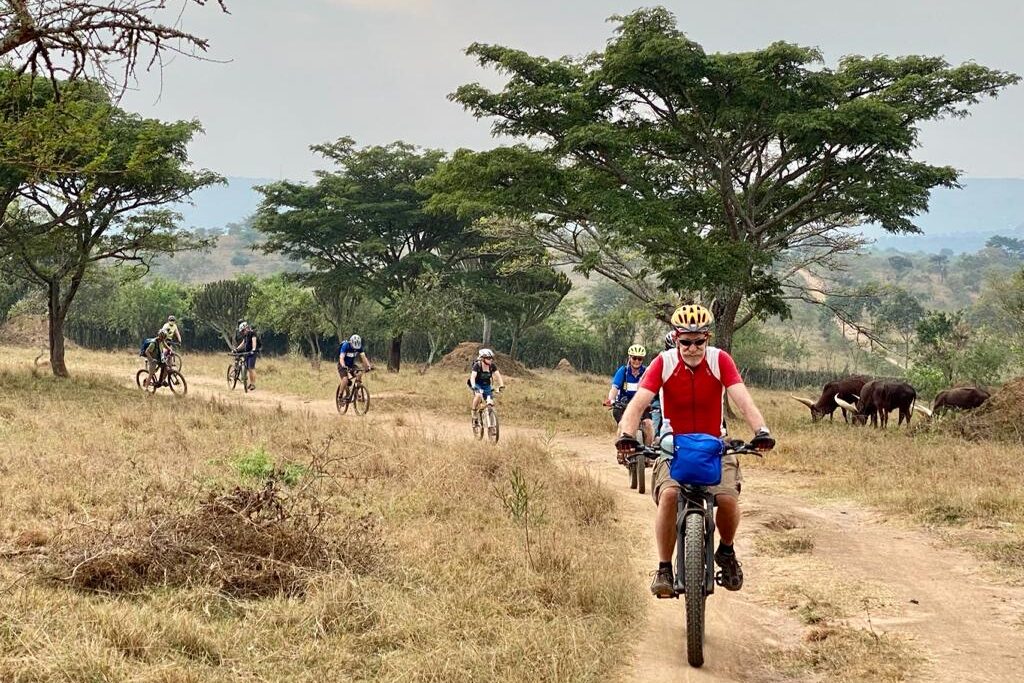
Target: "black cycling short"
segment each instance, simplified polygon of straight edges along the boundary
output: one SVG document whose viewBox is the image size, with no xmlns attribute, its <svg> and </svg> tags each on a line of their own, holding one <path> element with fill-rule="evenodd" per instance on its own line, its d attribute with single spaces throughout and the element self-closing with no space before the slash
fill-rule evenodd
<svg viewBox="0 0 1024 683">
<path fill-rule="evenodd" d="M 612 415 L 617 425 L 621 420 L 621 418 L 627 404 L 628 403 L 616 402 L 612 407 Z M 640 421 L 653 419 L 652 411 L 650 406 L 645 408 Z"/>
<path fill-rule="evenodd" d="M 359 369 L 355 366 L 346 366 L 340 363 L 337 364 L 337 369 L 339 376 L 343 378 L 347 376 L 350 379 L 354 378 L 359 371 Z"/>
</svg>

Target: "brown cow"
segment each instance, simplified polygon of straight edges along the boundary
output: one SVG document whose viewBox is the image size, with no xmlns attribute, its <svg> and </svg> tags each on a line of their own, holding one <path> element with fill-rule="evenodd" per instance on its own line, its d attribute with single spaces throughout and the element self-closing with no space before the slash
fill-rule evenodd
<svg viewBox="0 0 1024 683">
<path fill-rule="evenodd" d="M 835 400 L 836 396 L 848 402 L 856 401 L 863 386 L 872 379 L 864 375 L 854 375 L 842 379 L 830 381 L 823 386 L 822 393 L 819 399 L 815 402 L 808 398 L 793 396 L 791 397 L 808 407 L 811 413 L 812 422 L 817 422 L 826 415 L 832 420 L 834 411 L 840 407 Z M 847 409 L 842 408 L 843 420 L 848 422 Z"/>
<path fill-rule="evenodd" d="M 983 404 L 991 396 L 988 391 L 975 387 L 958 387 L 942 391 L 936 396 L 933 406 L 933 413 L 937 415 L 952 409 L 967 410 L 976 408 Z"/>
<path fill-rule="evenodd" d="M 910 384 L 900 380 L 874 380 L 865 384 L 857 403 L 853 405 L 837 398 L 838 405 L 854 412 L 853 423 L 861 425 L 865 424 L 870 416 L 872 426 L 886 428 L 891 410 L 898 410 L 898 426 L 906 421 L 909 426 L 913 409 L 928 415 L 932 414 L 930 410 L 916 404 L 916 391 Z"/>
</svg>

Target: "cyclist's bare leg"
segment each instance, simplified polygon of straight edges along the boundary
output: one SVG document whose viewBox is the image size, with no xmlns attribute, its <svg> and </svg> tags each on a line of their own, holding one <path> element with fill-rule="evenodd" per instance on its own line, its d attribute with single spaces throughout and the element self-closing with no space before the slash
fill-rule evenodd
<svg viewBox="0 0 1024 683">
<path fill-rule="evenodd" d="M 660 562 L 671 562 L 677 534 L 676 523 L 679 489 L 673 486 L 662 490 L 659 497 L 655 525 L 655 530 Z"/>
<path fill-rule="evenodd" d="M 250 387 L 255 387 L 256 377 L 256 373 L 254 368 L 248 368 L 247 373 L 248 383 Z"/>
<path fill-rule="evenodd" d="M 732 545 L 740 522 L 741 514 L 737 497 L 728 495 L 716 495 L 716 527 L 722 543 L 726 545 Z"/>
<path fill-rule="evenodd" d="M 644 445 L 650 447 L 653 443 L 654 438 L 653 429 L 653 422 L 649 419 L 644 419 L 641 423 L 641 427 L 644 440 Z"/>
<path fill-rule="evenodd" d="M 343 371 L 340 378 L 339 385 L 339 391 L 343 396 L 345 392 L 349 383 L 349 377 L 347 373 Z"/>
</svg>

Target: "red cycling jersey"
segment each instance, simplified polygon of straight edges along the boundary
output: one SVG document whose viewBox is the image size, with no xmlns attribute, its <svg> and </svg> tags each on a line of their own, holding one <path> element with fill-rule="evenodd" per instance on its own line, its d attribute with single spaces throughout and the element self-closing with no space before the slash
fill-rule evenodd
<svg viewBox="0 0 1024 683">
<path fill-rule="evenodd" d="M 724 390 L 743 381 L 732 358 L 727 352 L 708 346 L 705 356 L 695 368 L 691 368 L 684 363 L 678 349 L 667 350 L 658 355 L 649 366 L 640 383 L 640 387 L 656 393 L 660 391 L 663 420 L 662 433 L 702 433 L 720 437 L 722 431 L 722 416 Z"/>
</svg>

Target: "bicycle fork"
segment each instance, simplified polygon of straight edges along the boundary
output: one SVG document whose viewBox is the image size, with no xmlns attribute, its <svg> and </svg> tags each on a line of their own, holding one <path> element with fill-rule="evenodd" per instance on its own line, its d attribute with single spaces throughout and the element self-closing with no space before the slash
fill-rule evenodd
<svg viewBox="0 0 1024 683">
<path fill-rule="evenodd" d="M 714 516 L 714 496 L 702 487 L 683 487 L 680 492 L 677 511 L 676 568 L 674 580 L 675 597 L 686 593 L 688 588 L 685 584 L 685 573 L 682 569 L 684 564 L 685 542 L 685 526 L 687 518 L 692 515 L 700 515 L 704 523 L 703 547 L 704 563 L 704 595 L 712 595 L 716 582 L 715 575 L 714 552 L 715 529 Z"/>
</svg>

